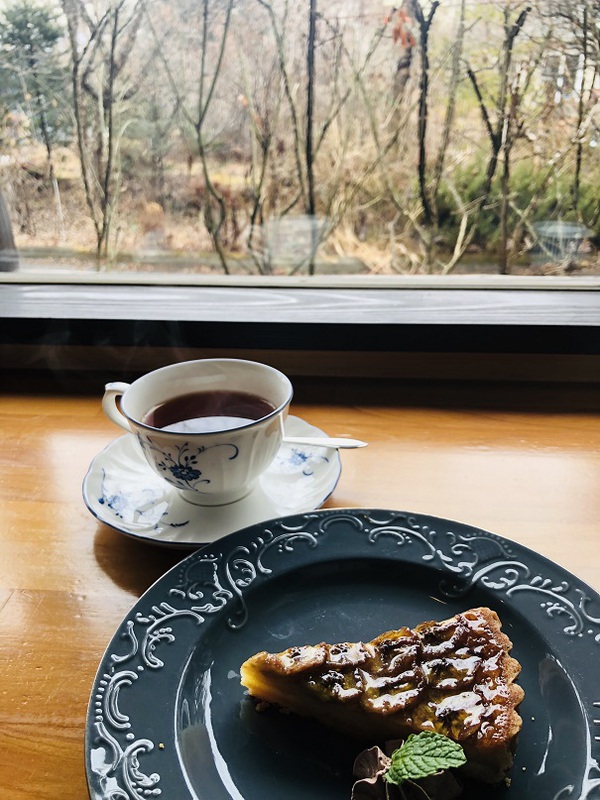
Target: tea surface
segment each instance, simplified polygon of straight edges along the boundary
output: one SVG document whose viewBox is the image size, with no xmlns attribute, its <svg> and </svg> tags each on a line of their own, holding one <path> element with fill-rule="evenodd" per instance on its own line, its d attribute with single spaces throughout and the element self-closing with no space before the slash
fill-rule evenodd
<svg viewBox="0 0 600 800">
<path fill-rule="evenodd" d="M 224 390 L 215 390 L 211 391 L 198 391 L 174 397 L 150 410 L 142 420 L 145 424 L 168 431 L 187 433 L 205 433 L 233 429 L 258 420 L 274 411 L 276 407 L 264 398 L 247 392 Z"/>
</svg>

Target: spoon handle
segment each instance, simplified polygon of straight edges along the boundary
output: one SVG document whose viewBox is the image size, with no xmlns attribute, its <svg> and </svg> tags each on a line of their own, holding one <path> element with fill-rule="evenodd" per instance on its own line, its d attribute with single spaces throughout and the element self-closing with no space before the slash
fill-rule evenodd
<svg viewBox="0 0 600 800">
<path fill-rule="evenodd" d="M 307 446 L 318 446 L 339 449 L 352 449 L 367 446 L 367 442 L 359 440 L 340 437 L 341 438 L 315 437 L 305 437 L 283 436 L 283 443 L 306 445 Z"/>
</svg>

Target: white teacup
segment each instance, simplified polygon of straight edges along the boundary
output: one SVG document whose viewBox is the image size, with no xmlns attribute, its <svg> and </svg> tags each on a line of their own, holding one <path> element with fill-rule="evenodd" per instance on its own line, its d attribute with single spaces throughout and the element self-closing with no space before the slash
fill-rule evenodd
<svg viewBox="0 0 600 800">
<path fill-rule="evenodd" d="M 130 384 L 119 382 L 107 383 L 102 403 L 104 412 L 115 424 L 136 435 L 147 461 L 156 473 L 178 489 L 186 500 L 199 505 L 219 505 L 234 502 L 248 494 L 275 457 L 283 438 L 283 425 L 293 393 L 292 384 L 284 374 L 269 366 L 256 362 L 234 359 L 204 359 L 173 364 L 148 373 Z M 159 420 L 160 414 L 173 416 L 181 402 L 173 399 L 202 392 L 195 400 L 214 405 L 219 398 L 225 405 L 207 419 L 205 409 L 188 423 L 187 430 L 168 430 L 163 427 L 165 420 Z M 233 416 L 228 414 L 227 400 L 243 397 L 238 393 L 255 398 L 248 401 L 257 418 L 239 419 L 238 408 Z M 192 432 L 199 426 L 204 432 Z"/>
</svg>

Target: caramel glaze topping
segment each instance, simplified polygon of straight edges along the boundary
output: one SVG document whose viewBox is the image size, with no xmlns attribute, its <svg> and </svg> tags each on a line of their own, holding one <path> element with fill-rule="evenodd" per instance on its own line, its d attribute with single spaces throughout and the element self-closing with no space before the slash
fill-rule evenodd
<svg viewBox="0 0 600 800">
<path fill-rule="evenodd" d="M 522 698 L 522 690 L 512 683 L 519 670 L 518 662 L 508 656 L 511 642 L 488 617 L 495 614 L 486 609 L 488 616 L 481 614 L 479 609 L 474 609 L 442 622 L 425 622 L 412 629 L 404 628 L 382 634 L 369 643 L 324 644 L 292 648 L 279 655 L 279 670 L 298 675 L 307 687 L 322 699 L 360 704 L 365 710 L 380 714 L 398 714 L 410 729 L 432 730 L 460 741 L 470 740 L 489 745 L 505 740 L 515 707 Z"/>
</svg>

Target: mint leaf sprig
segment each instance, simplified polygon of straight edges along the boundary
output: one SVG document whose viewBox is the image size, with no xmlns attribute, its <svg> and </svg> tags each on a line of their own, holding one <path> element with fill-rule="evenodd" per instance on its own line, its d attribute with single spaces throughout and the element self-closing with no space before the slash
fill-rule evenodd
<svg viewBox="0 0 600 800">
<path fill-rule="evenodd" d="M 423 731 L 418 734 L 411 734 L 403 744 L 392 753 L 390 766 L 384 775 L 386 781 L 401 787 L 404 782 L 413 782 L 432 775 L 442 770 L 459 767 L 467 761 L 461 745 L 445 736 L 431 731 Z"/>
</svg>

